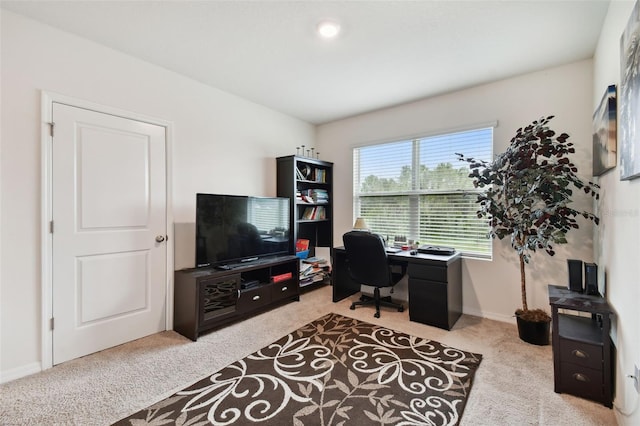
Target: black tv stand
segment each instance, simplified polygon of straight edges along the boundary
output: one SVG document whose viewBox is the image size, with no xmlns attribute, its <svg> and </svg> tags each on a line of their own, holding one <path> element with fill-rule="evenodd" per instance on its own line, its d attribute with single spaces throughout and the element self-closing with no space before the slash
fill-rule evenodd
<svg viewBox="0 0 640 426">
<path fill-rule="evenodd" d="M 299 283 L 299 259 L 293 255 L 266 258 L 241 264 L 179 270 L 175 272 L 174 309 L 174 330 L 179 333 L 195 341 L 202 333 L 235 321 L 250 317 L 284 303 L 299 299 L 300 292 Z"/>
</svg>

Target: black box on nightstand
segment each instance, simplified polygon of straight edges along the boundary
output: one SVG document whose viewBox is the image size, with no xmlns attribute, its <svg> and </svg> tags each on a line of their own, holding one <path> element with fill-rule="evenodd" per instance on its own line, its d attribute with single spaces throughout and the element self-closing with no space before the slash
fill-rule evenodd
<svg viewBox="0 0 640 426">
<path fill-rule="evenodd" d="M 572 291 L 579 292 L 583 292 L 583 273 L 582 275 L 583 264 L 582 260 L 570 259 L 567 260 L 568 268 L 568 289 Z"/>
<path fill-rule="evenodd" d="M 591 295 L 598 295 L 598 288 L 597 277 L 598 273 L 597 268 L 597 264 L 593 263 L 584 263 L 585 283 L 585 290 L 586 294 Z"/>
</svg>

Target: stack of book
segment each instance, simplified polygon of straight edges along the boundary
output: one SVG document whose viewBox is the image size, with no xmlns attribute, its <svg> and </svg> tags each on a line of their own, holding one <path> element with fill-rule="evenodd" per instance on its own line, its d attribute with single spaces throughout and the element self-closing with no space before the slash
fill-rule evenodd
<svg viewBox="0 0 640 426">
<path fill-rule="evenodd" d="M 296 192 L 296 200 L 299 202 L 319 204 L 329 203 L 329 198 L 328 191 L 324 189 L 306 189 L 304 190 L 300 190 Z"/>
<path fill-rule="evenodd" d="M 314 203 L 314 200 L 312 196 L 309 192 L 311 190 L 302 190 L 296 192 L 296 201 L 306 203 Z"/>
<path fill-rule="evenodd" d="M 331 268 L 325 259 L 316 257 L 301 260 L 300 267 L 299 285 L 302 287 L 315 283 L 324 281 L 328 278 L 331 271 Z"/>
<path fill-rule="evenodd" d="M 329 202 L 329 198 L 328 191 L 325 189 L 313 189 L 309 190 L 310 194 L 309 194 L 315 203 L 327 203 Z"/>
</svg>

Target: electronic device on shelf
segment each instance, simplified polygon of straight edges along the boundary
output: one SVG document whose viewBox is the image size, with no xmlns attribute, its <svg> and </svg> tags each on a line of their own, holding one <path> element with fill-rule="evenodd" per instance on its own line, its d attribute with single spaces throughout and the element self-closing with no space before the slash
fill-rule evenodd
<svg viewBox="0 0 640 426">
<path fill-rule="evenodd" d="M 441 255 L 445 255 L 449 256 L 455 254 L 455 248 L 441 246 L 423 245 L 418 248 L 418 252 L 424 254 Z"/>
<path fill-rule="evenodd" d="M 289 214 L 290 202 L 288 198 L 280 197 L 260 197 L 197 193 L 196 198 L 196 267 L 214 267 L 220 269 L 230 269 L 237 265 L 259 262 L 269 257 L 291 254 Z"/>
<path fill-rule="evenodd" d="M 246 280 L 242 279 L 241 282 L 241 289 L 249 289 L 257 286 L 260 285 L 260 281 L 256 279 L 254 280 Z"/>
<path fill-rule="evenodd" d="M 218 265 L 214 268 L 221 270 L 229 270 L 233 269 L 231 265 L 221 264 L 222 265 Z"/>
</svg>

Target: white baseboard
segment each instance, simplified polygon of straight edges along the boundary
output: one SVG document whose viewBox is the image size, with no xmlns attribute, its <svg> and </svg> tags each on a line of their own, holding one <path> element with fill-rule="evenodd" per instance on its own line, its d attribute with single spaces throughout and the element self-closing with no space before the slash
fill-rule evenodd
<svg viewBox="0 0 640 426">
<path fill-rule="evenodd" d="M 30 364 L 9 370 L 0 372 L 0 384 L 5 383 L 43 371 L 39 362 L 35 362 Z"/>
<path fill-rule="evenodd" d="M 507 315 L 481 311 L 474 309 L 470 309 L 463 307 L 463 314 L 474 316 L 507 323 L 512 324 L 516 324 L 516 320 L 514 315 Z M 398 292 L 395 295 L 390 292 L 391 287 L 385 287 L 380 289 L 380 293 L 381 297 L 391 296 L 394 301 L 408 303 L 408 299 L 406 293 Z M 364 295 L 372 297 L 374 292 L 374 287 L 361 284 L 360 291 Z"/>
<path fill-rule="evenodd" d="M 470 315 L 484 318 L 492 320 L 514 324 L 516 323 L 515 316 L 511 315 L 511 316 L 507 315 L 491 313 L 476 310 L 472 309 L 467 309 L 463 308 L 463 314 L 467 314 Z"/>
</svg>

